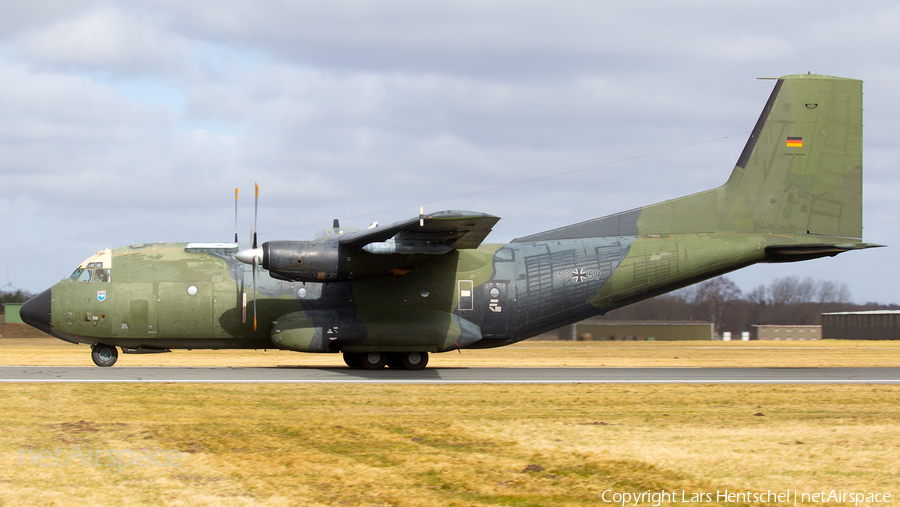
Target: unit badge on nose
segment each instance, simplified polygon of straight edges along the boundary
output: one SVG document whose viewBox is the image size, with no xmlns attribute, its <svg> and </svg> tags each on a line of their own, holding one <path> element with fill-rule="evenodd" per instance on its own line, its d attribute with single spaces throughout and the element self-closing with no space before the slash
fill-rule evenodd
<svg viewBox="0 0 900 507">
<path fill-rule="evenodd" d="M 97 297 L 98 301 L 103 302 L 106 298 L 107 293 L 106 292 L 105 290 L 100 290 L 102 291 L 97 291 Z"/>
</svg>

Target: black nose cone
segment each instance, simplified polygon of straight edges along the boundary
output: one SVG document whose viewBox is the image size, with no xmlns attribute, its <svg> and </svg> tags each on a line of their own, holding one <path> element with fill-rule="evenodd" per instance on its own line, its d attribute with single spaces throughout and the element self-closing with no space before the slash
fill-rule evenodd
<svg viewBox="0 0 900 507">
<path fill-rule="evenodd" d="M 20 309 L 20 316 L 22 321 L 46 333 L 51 334 L 51 288 L 33 297 L 23 304 Z"/>
</svg>

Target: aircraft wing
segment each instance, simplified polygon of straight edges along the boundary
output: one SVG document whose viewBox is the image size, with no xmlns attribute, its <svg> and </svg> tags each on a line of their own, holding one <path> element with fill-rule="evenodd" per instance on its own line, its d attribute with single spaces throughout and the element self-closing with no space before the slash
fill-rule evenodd
<svg viewBox="0 0 900 507">
<path fill-rule="evenodd" d="M 478 212 L 450 210 L 424 215 L 404 221 L 397 222 L 389 226 L 357 231 L 343 236 L 339 240 L 341 245 L 347 248 L 360 249 L 371 244 L 380 244 L 393 240 L 408 245 L 447 245 L 446 251 L 453 249 L 476 249 L 491 231 L 493 226 L 499 221 L 500 217 Z"/>
</svg>

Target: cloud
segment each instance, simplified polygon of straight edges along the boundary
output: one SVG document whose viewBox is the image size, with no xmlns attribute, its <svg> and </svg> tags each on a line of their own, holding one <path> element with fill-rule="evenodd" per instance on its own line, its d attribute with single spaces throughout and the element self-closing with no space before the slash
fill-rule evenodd
<svg viewBox="0 0 900 507">
<path fill-rule="evenodd" d="M 27 289 L 40 290 L 98 247 L 159 240 L 223 240 L 233 235 L 233 188 L 242 187 L 241 236 L 247 236 L 253 181 L 261 183 L 260 229 L 271 239 L 310 238 L 315 228 L 295 226 L 329 223 L 335 216 L 348 226 L 387 223 L 414 215 L 425 202 L 428 209 L 472 209 L 504 216 L 490 240 L 500 241 L 723 184 L 773 85 L 753 78 L 810 71 L 865 78 L 867 189 L 866 234 L 872 241 L 889 242 L 894 238 L 890 197 L 900 186 L 891 169 L 900 157 L 891 137 L 899 104 L 892 89 L 900 70 L 891 51 L 898 41 L 892 27 L 899 9 L 888 5 L 764 1 L 751 4 L 645 1 L 611 5 L 593 2 L 388 1 L 377 2 L 219 2 L 30 2 L 5 13 L 0 27 L 0 167 L 0 211 L 18 219 L 12 229 L 17 245 L 2 244 L 0 253 L 21 267 Z M 850 272 L 856 253 L 833 259 L 832 270 Z M 872 299 L 867 292 L 851 284 L 855 296 Z M 896 271 L 890 265 L 872 265 L 884 274 Z M 869 294 L 887 294 L 872 281 Z M 20 255 L 24 243 L 32 254 Z"/>
<path fill-rule="evenodd" d="M 20 35 L 15 44 L 24 58 L 35 63 L 65 68 L 71 68 L 114 73 L 140 73 L 169 71 L 183 63 L 178 53 L 180 42 L 178 37 L 168 32 L 150 16 L 137 12 L 127 12 L 114 8 L 100 8 L 79 14 L 73 18 L 58 19 Z"/>
</svg>

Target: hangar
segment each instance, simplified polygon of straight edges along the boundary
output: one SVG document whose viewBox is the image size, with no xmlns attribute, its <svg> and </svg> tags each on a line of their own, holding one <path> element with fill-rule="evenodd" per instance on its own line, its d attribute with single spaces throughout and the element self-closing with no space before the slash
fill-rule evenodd
<svg viewBox="0 0 900 507">
<path fill-rule="evenodd" d="M 891 340 L 900 339 L 898 335 L 898 325 L 900 325 L 900 310 L 882 310 L 878 311 L 844 312 L 822 313 L 822 338 L 827 339 Z"/>
</svg>

